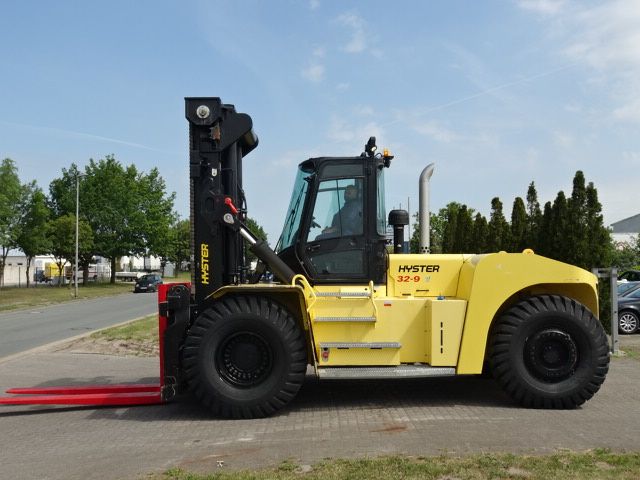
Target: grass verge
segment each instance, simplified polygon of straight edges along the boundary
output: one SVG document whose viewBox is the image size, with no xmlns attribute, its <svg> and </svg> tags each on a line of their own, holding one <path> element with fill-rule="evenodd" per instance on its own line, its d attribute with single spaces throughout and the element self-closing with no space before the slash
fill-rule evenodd
<svg viewBox="0 0 640 480">
<path fill-rule="evenodd" d="M 102 339 L 106 341 L 125 341 L 138 342 L 157 341 L 158 333 L 158 316 L 154 314 L 127 324 L 98 331 L 90 335 L 90 338 L 98 339 Z"/>
<path fill-rule="evenodd" d="M 151 357 L 159 355 L 158 326 L 158 317 L 154 314 L 126 324 L 101 330 L 75 340 L 65 345 L 60 349 L 78 352 L 89 352 L 99 354 L 125 356 L 147 356 Z"/>
<path fill-rule="evenodd" d="M 74 296 L 75 292 L 74 288 L 69 286 L 60 286 L 38 285 L 39 286 L 29 288 L 7 287 L 0 289 L 0 311 L 5 311 L 61 303 L 69 301 L 76 300 Z M 115 295 L 127 292 L 131 292 L 133 288 L 131 284 L 119 282 L 115 284 L 103 283 L 93 283 L 86 286 L 79 285 L 78 290 L 78 300 L 89 299 L 100 297 Z"/>
<path fill-rule="evenodd" d="M 396 456 L 370 459 L 348 460 L 326 460 L 312 466 L 302 466 L 292 462 L 285 462 L 275 469 L 252 471 L 225 472 L 221 471 L 207 475 L 202 475 L 174 469 L 157 476 L 149 477 L 155 480 L 261 480 L 316 479 L 320 480 L 347 479 L 380 479 L 486 480 L 501 479 L 521 479 L 538 480 L 561 479 L 565 480 L 600 479 L 638 479 L 640 472 L 640 453 L 612 453 L 607 450 L 596 450 L 588 453 L 572 453 L 566 452 L 542 456 L 534 456 L 503 454 L 485 454 L 462 457 L 457 457 L 445 455 L 436 457 L 410 457 Z"/>
</svg>

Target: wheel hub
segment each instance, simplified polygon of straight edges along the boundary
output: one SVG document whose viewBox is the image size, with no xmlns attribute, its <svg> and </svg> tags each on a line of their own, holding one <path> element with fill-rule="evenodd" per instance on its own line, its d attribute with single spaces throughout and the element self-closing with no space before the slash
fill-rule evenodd
<svg viewBox="0 0 640 480">
<path fill-rule="evenodd" d="M 636 317 L 631 314 L 627 313 L 622 313 L 619 318 L 619 327 L 622 332 L 627 333 L 633 333 L 637 328 L 637 322 Z"/>
<path fill-rule="evenodd" d="M 260 383 L 268 376 L 272 366 L 272 352 L 270 347 L 261 336 L 248 332 L 240 332 L 225 339 L 220 346 L 216 360 L 218 372 L 224 380 L 236 386 L 249 387 Z"/>
<path fill-rule="evenodd" d="M 554 329 L 549 329 L 538 332 L 527 340 L 524 351 L 526 364 L 531 374 L 544 381 L 550 382 L 554 382 L 562 380 L 568 377 L 574 372 L 578 359 L 578 350 L 574 340 L 568 333 Z"/>
</svg>

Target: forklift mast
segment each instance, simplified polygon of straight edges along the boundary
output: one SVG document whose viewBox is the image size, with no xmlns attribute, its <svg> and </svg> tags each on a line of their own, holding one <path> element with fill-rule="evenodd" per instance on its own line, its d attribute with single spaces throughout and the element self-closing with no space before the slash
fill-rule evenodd
<svg viewBox="0 0 640 480">
<path fill-rule="evenodd" d="M 222 286 L 244 282 L 246 274 L 243 241 L 238 229 L 226 228 L 224 217 L 231 210 L 237 210 L 237 217 L 240 222 L 246 220 L 246 202 L 242 184 L 242 159 L 258 145 L 258 139 L 252 128 L 252 120 L 249 115 L 236 112 L 234 105 L 223 104 L 219 97 L 187 97 L 185 101 L 185 114 L 189 123 L 190 207 L 192 260 L 191 267 L 192 292 L 196 305 L 202 305 L 205 298 Z"/>
</svg>

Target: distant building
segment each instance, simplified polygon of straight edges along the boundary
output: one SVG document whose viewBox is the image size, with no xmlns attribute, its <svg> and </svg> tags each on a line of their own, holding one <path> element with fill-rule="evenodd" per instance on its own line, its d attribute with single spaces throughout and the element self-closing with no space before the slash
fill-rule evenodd
<svg viewBox="0 0 640 480">
<path fill-rule="evenodd" d="M 26 285 L 26 269 L 27 265 L 26 256 L 19 251 L 13 250 L 6 260 L 2 286 L 21 286 Z M 41 255 L 32 259 L 30 267 L 30 282 L 35 282 L 36 278 L 37 272 L 42 271 L 47 263 L 55 263 L 54 256 Z"/>
<path fill-rule="evenodd" d="M 635 215 L 611 224 L 612 234 L 613 239 L 617 246 L 621 246 L 626 243 L 630 243 L 635 240 L 640 232 L 640 214 Z"/>
</svg>

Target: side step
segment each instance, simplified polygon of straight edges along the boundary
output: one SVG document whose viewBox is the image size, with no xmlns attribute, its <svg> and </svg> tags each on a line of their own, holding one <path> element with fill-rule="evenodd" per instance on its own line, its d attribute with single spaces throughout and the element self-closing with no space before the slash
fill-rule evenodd
<svg viewBox="0 0 640 480">
<path fill-rule="evenodd" d="M 319 345 L 321 349 L 329 348 L 342 349 L 384 349 L 386 348 L 397 349 L 401 348 L 401 344 L 397 342 L 376 342 L 372 343 L 356 342 L 324 342 Z"/>
<path fill-rule="evenodd" d="M 350 292 L 332 291 L 330 292 L 317 292 L 314 294 L 318 297 L 325 297 L 346 298 L 371 298 L 371 292 Z"/>
<path fill-rule="evenodd" d="M 376 316 L 362 317 L 347 317 L 343 316 L 341 317 L 316 317 L 313 322 L 356 322 L 375 323 L 376 321 Z"/>
<path fill-rule="evenodd" d="M 401 365 L 390 367 L 326 367 L 317 369 L 317 374 L 320 379 L 379 379 L 402 378 L 448 377 L 456 375 L 455 368 L 451 367 L 434 367 L 427 365 Z"/>
</svg>

